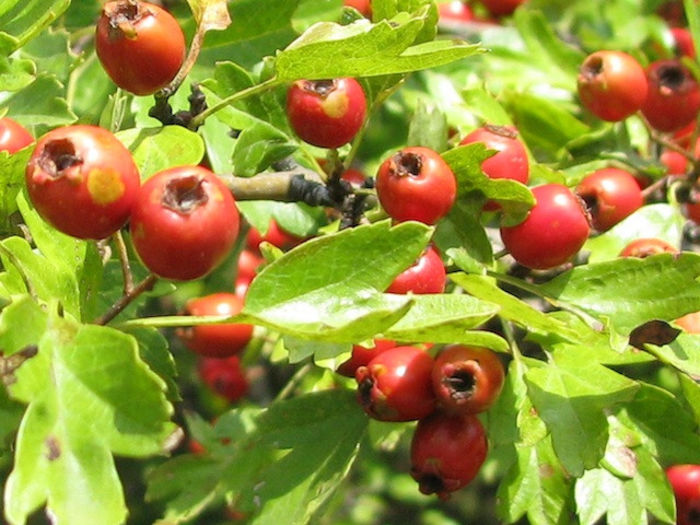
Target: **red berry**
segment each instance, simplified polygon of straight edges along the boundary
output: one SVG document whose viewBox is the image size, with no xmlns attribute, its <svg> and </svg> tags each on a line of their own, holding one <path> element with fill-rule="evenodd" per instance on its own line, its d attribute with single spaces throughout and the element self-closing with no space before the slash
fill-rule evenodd
<svg viewBox="0 0 700 525">
<path fill-rule="evenodd" d="M 226 399 L 230 402 L 235 402 L 247 394 L 249 385 L 244 370 L 241 365 L 240 360 L 238 356 L 232 356 L 225 358 L 211 358 L 203 357 L 199 359 L 198 370 L 199 374 L 204 384 L 205 384 L 218 395 Z"/>
<path fill-rule="evenodd" d="M 673 37 L 675 43 L 676 53 L 679 56 L 687 56 L 690 58 L 695 58 L 696 54 L 691 34 L 688 29 L 680 27 L 674 27 L 669 29 Z"/>
<path fill-rule="evenodd" d="M 616 168 L 604 168 L 596 171 L 584 178 L 576 188 L 576 192 L 586 203 L 590 212 L 594 228 L 600 232 L 607 230 L 631 214 L 643 205 L 644 199 L 638 183 L 634 176 L 629 172 Z"/>
<path fill-rule="evenodd" d="M 372 14 L 371 5 L 371 0 L 343 0 L 343 3 L 345 6 L 354 8 L 366 17 L 370 18 Z"/>
<path fill-rule="evenodd" d="M 396 346 L 394 341 L 382 339 L 376 339 L 373 346 L 367 347 L 360 345 L 353 345 L 350 358 L 338 366 L 337 372 L 344 376 L 354 378 L 357 369 L 361 366 L 365 366 L 375 357 L 380 353 Z"/>
<path fill-rule="evenodd" d="M 639 238 L 627 244 L 620 253 L 620 257 L 630 257 L 643 258 L 662 253 L 678 253 L 678 251 L 675 247 L 663 240 L 656 238 Z"/>
<path fill-rule="evenodd" d="M 269 224 L 267 232 L 263 235 L 254 227 L 250 228 L 246 242 L 248 248 L 259 252 L 259 247 L 262 242 L 267 242 L 283 250 L 291 248 L 301 242 L 301 239 L 287 232 L 280 228 L 276 220 L 271 218 Z"/>
<path fill-rule="evenodd" d="M 117 86 L 137 95 L 149 95 L 168 85 L 174 78 L 180 69 L 184 60 L 186 48 L 184 35 L 176 20 L 169 12 L 154 4 L 131 0 L 112 0 L 104 5 L 96 27 L 95 45 L 97 54 L 106 72 Z"/>
<path fill-rule="evenodd" d="M 677 525 L 696 525 L 700 524 L 700 465 L 687 464 L 685 465 L 675 465 L 667 469 L 666 473 L 669 481 L 673 489 L 676 501 L 677 513 Z"/>
<path fill-rule="evenodd" d="M 588 237 L 590 230 L 588 215 L 583 202 L 565 186 L 558 184 L 546 184 L 532 189 L 536 202 L 524 221 L 517 225 L 508 227 L 502 227 L 500 231 L 502 240 L 506 248 L 518 263 L 533 269 L 549 269 L 564 263 L 579 251 Z"/>
<path fill-rule="evenodd" d="M 418 482 L 420 491 L 424 494 L 436 494 L 442 499 L 448 499 L 451 493 L 467 485 L 476 477 L 487 455 L 488 445 L 484 429 L 478 418 L 470 414 L 455 414 L 437 412 L 419 421 L 411 442 L 411 476 Z"/>
<path fill-rule="evenodd" d="M 0 151 L 5 151 L 12 154 L 34 142 L 32 135 L 20 124 L 14 120 L 8 117 L 4 117 L 0 119 Z"/>
<path fill-rule="evenodd" d="M 381 205 L 392 218 L 400 222 L 412 220 L 430 224 L 434 224 L 448 213 L 454 202 L 456 195 L 456 180 L 451 169 L 438 153 L 428 148 L 415 146 L 404 148 L 387 159 L 380 165 L 376 179 L 376 190 Z"/>
<path fill-rule="evenodd" d="M 424 350 L 409 346 L 401 346 L 386 350 L 378 354 L 365 366 L 357 368 L 355 376 L 358 386 L 358 400 L 367 414 L 376 419 L 383 421 L 407 421 L 420 419 L 431 413 L 435 406 L 435 397 L 432 388 L 430 376 L 433 364 L 433 358 Z"/>
<path fill-rule="evenodd" d="M 435 360 L 431 376 L 434 390 L 439 403 L 444 409 L 464 413 L 477 413 L 487 410 L 499 396 L 503 386 L 505 374 L 499 357 L 492 351 L 486 348 L 474 347 L 463 345 L 453 345 L 443 349 Z"/>
<path fill-rule="evenodd" d="M 402 294 L 406 294 L 410 292 L 417 294 L 438 294 L 444 292 L 445 288 L 446 274 L 445 268 L 441 258 L 433 246 L 429 246 L 419 258 L 416 263 L 398 275 L 386 290 L 387 293 Z"/>
<path fill-rule="evenodd" d="M 649 87 L 647 96 L 641 108 L 642 113 L 654 129 L 665 132 L 675 131 L 686 126 L 695 120 L 700 110 L 700 89 L 691 72 L 678 59 L 653 61 L 647 68 L 646 73 Z"/>
<path fill-rule="evenodd" d="M 354 78 L 339 78 L 330 80 L 298 80 L 288 89 L 286 106 L 288 119 L 295 133 L 305 142 L 323 148 L 337 148 L 351 141 L 363 125 L 366 112 L 366 97 L 360 84 Z"/>
<path fill-rule="evenodd" d="M 583 105 L 596 116 L 607 121 L 618 121 L 623 120 L 640 109 L 644 103 L 648 89 L 646 76 L 643 68 L 635 58 L 623 52 L 610 50 L 601 50 L 593 53 L 586 57 L 581 66 L 577 82 L 579 96 Z"/>
<path fill-rule="evenodd" d="M 516 128 L 512 126 L 499 126 L 487 125 L 473 131 L 463 138 L 459 145 L 471 144 L 479 142 L 484 144 L 488 149 L 497 151 L 494 155 L 483 161 L 481 167 L 484 173 L 491 179 L 508 179 L 517 181 L 523 184 L 527 184 L 529 177 L 529 164 L 526 150 L 523 144 L 518 138 L 518 134 Z M 489 201 L 485 204 L 485 209 L 492 211 L 499 208 L 498 203 Z"/>
<path fill-rule="evenodd" d="M 482 4 L 484 5 L 491 15 L 498 17 L 512 14 L 519 5 L 523 4 L 526 0 L 481 0 Z"/>
<path fill-rule="evenodd" d="M 75 237 L 85 239 L 101 239 L 112 235 L 127 222 L 139 190 L 140 179 L 138 170 L 129 151 L 111 132 L 95 126 L 78 125 L 54 129 L 39 139 L 26 168 L 26 181 L 29 197 L 40 215 L 58 230 Z"/>
<path fill-rule="evenodd" d="M 252 337 L 253 331 L 253 325 L 242 323 L 220 323 L 222 324 L 200 325 L 179 329 L 177 333 L 185 345 L 191 350 L 203 356 L 215 358 L 220 358 L 235 355 L 243 351 Z M 243 300 L 238 296 L 232 293 L 219 292 L 187 301 L 185 309 L 185 314 L 195 316 L 214 316 L 231 317 L 239 313 L 243 307 Z"/>
<path fill-rule="evenodd" d="M 200 166 L 181 166 L 157 173 L 145 182 L 141 188 L 131 216 L 130 229 L 133 243 L 137 253 L 144 264 L 150 271 L 166 279 L 185 280 L 197 279 L 204 276 L 220 263 L 233 247 L 239 231 L 239 216 L 235 201 L 230 191 L 212 172 Z"/>
<path fill-rule="evenodd" d="M 438 4 L 438 13 L 441 21 L 466 22 L 474 20 L 474 14 L 469 5 L 461 0 L 451 0 L 449 1 Z"/>
</svg>

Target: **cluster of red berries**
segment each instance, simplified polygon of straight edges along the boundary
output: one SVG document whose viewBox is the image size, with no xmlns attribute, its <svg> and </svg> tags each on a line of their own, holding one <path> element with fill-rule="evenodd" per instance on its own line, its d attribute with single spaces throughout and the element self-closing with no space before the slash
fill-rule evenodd
<svg viewBox="0 0 700 525">
<path fill-rule="evenodd" d="M 232 248 L 237 238 L 239 229 L 239 212 L 231 192 L 217 176 L 203 166 L 179 166 L 154 174 L 142 185 L 137 167 L 128 149 L 110 131 L 91 125 L 75 125 L 54 129 L 39 139 L 26 168 L 26 181 L 29 197 L 40 215 L 59 231 L 80 239 L 103 239 L 115 233 L 128 222 L 134 248 L 140 259 L 151 272 L 161 277 L 176 280 L 190 280 L 203 277 L 219 264 Z"/>
<path fill-rule="evenodd" d="M 398 346 L 393 341 L 377 340 L 371 349 L 355 345 L 350 359 L 339 366 L 338 373 L 356 378 L 358 401 L 369 416 L 377 420 L 393 422 L 418 421 L 411 443 L 411 475 L 418 482 L 420 491 L 425 494 L 436 494 L 443 499 L 472 481 L 477 474 L 487 455 L 488 445 L 484 428 L 477 415 L 490 407 L 500 394 L 504 380 L 504 370 L 498 355 L 486 348 L 455 345 L 444 347 L 434 359 L 426 348 L 418 346 Z"/>
</svg>

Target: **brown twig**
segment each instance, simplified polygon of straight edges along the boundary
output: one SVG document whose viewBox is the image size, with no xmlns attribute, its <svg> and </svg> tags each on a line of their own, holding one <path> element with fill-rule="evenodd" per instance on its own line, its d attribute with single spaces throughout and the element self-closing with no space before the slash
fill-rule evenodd
<svg viewBox="0 0 700 525">
<path fill-rule="evenodd" d="M 153 274 L 150 274 L 127 293 L 126 293 L 104 314 L 100 317 L 96 319 L 93 323 L 99 325 L 105 325 L 115 318 L 120 313 L 132 302 L 143 293 L 152 289 L 157 280 L 157 276 Z"/>
</svg>

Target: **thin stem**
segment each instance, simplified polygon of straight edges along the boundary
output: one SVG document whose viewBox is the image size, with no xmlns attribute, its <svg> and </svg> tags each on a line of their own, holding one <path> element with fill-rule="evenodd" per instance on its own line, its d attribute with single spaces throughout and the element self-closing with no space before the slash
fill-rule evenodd
<svg viewBox="0 0 700 525">
<path fill-rule="evenodd" d="M 277 401 L 283 400 L 287 398 L 292 395 L 294 391 L 299 385 L 306 375 L 311 371 L 313 367 L 312 363 L 309 362 L 296 371 L 294 375 L 290 379 L 283 389 L 279 392 L 275 399 Z"/>
<path fill-rule="evenodd" d="M 274 77 L 261 83 L 239 91 L 223 99 L 216 104 L 208 108 L 204 111 L 193 118 L 190 124 L 190 128 L 195 129 L 205 121 L 207 117 L 232 104 L 237 101 L 242 100 L 248 97 L 259 94 L 277 87 L 281 82 Z"/>
<path fill-rule="evenodd" d="M 179 71 L 169 85 L 162 89 L 157 96 L 163 97 L 167 99 L 175 93 L 189 73 L 196 62 L 200 53 L 206 32 L 206 29 L 203 24 L 200 24 L 197 29 L 189 48 L 188 54 Z"/>
<path fill-rule="evenodd" d="M 133 275 L 131 271 L 126 244 L 121 231 L 117 231 L 113 236 L 113 239 L 116 245 L 122 271 L 124 285 L 123 287 L 125 295 L 129 294 L 133 289 L 134 286 Z"/>
<path fill-rule="evenodd" d="M 101 325 L 105 325 L 115 318 L 120 313 L 130 304 L 143 293 L 153 288 L 154 285 L 157 280 L 157 276 L 153 274 L 149 274 L 149 275 L 134 287 L 133 287 L 131 291 L 125 294 L 103 315 L 95 320 L 93 324 Z"/>
<path fill-rule="evenodd" d="M 5 247 L 1 242 L 0 244 L 0 251 L 10 262 L 17 270 L 28 292 L 32 298 L 36 301 L 38 301 L 38 296 L 37 292 L 32 283 L 21 264 L 21 263 L 12 252 Z"/>
</svg>

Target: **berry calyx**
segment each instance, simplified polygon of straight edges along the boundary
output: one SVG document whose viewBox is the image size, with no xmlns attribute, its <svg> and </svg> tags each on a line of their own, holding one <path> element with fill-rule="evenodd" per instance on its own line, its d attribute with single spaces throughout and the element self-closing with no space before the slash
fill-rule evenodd
<svg viewBox="0 0 700 525">
<path fill-rule="evenodd" d="M 641 108 L 642 113 L 652 127 L 657 130 L 664 132 L 674 131 L 688 125 L 695 120 L 700 110 L 700 87 L 690 71 L 677 59 L 653 61 L 647 68 L 646 73 L 649 88 L 647 96 Z"/>
</svg>

